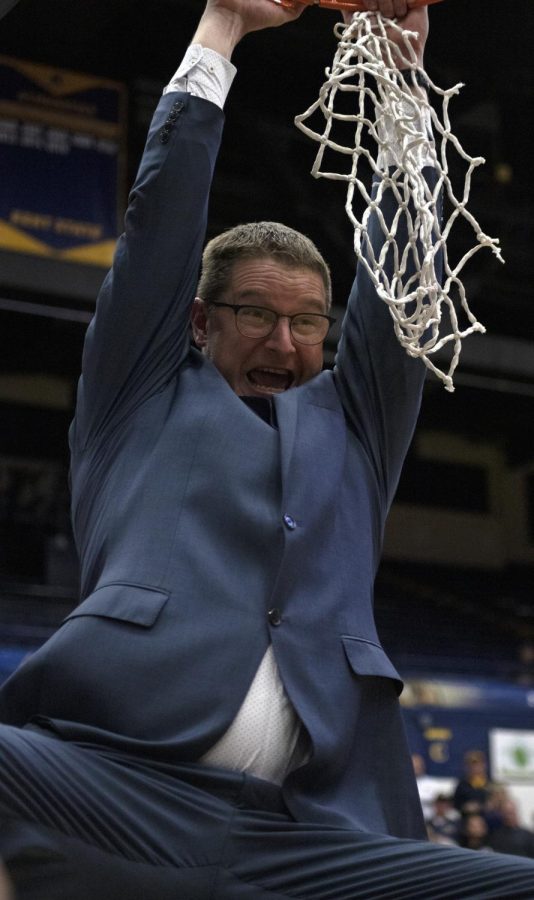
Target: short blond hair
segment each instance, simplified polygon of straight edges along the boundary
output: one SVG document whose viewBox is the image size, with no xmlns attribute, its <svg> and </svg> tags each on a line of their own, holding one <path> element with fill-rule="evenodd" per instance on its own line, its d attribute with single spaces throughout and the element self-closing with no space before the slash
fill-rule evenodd
<svg viewBox="0 0 534 900">
<path fill-rule="evenodd" d="M 254 222 L 240 225 L 224 232 L 208 242 L 203 253 L 201 275 L 198 287 L 198 296 L 208 303 L 221 297 L 228 284 L 233 266 L 240 259 L 271 258 L 289 267 L 298 268 L 306 268 L 319 274 L 323 282 L 327 309 L 331 307 L 332 297 L 331 279 L 329 267 L 314 243 L 303 234 L 285 225 L 274 222 Z"/>
</svg>

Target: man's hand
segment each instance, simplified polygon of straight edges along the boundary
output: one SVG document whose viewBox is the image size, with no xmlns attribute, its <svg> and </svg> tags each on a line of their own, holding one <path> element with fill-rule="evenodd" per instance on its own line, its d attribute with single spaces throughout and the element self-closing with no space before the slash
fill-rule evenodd
<svg viewBox="0 0 534 900">
<path fill-rule="evenodd" d="M 282 25 L 299 17 L 305 8 L 305 4 L 297 3 L 295 9 L 288 9 L 271 0 L 208 0 L 193 41 L 215 50 L 229 59 L 237 43 L 249 32 Z"/>
<path fill-rule="evenodd" d="M 385 17 L 399 19 L 399 24 L 405 29 L 417 33 L 417 39 L 411 41 L 417 56 L 418 64 L 423 67 L 424 50 L 429 30 L 428 6 L 413 8 L 410 0 L 363 0 L 368 12 L 379 12 Z M 398 45 L 402 53 L 406 56 L 406 50 L 400 37 L 397 32 L 391 32 L 388 36 Z M 352 20 L 352 13 L 344 11 L 343 16 L 345 23 L 349 25 Z"/>
</svg>

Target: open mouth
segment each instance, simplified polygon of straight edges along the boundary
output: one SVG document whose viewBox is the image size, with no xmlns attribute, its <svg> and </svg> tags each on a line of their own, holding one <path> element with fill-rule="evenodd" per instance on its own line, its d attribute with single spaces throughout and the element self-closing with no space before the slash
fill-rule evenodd
<svg viewBox="0 0 534 900">
<path fill-rule="evenodd" d="M 257 391 L 268 393 L 275 393 L 282 392 L 291 387 L 295 380 L 293 373 L 286 369 L 260 368 L 256 368 L 247 372 L 246 378 L 250 385 Z"/>
</svg>

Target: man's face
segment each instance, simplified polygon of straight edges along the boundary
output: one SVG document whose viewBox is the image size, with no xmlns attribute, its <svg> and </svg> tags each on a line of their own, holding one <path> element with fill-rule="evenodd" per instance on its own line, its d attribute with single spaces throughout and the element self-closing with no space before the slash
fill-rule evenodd
<svg viewBox="0 0 534 900">
<path fill-rule="evenodd" d="M 478 757 L 466 757 L 466 770 L 469 778 L 484 777 L 486 774 L 487 769 L 485 759 Z"/>
<path fill-rule="evenodd" d="M 208 310 L 203 302 L 196 299 L 192 316 L 193 332 L 196 343 L 222 374 L 237 395 L 268 397 L 304 383 L 321 371 L 323 360 L 323 343 L 310 346 L 298 343 L 291 336 L 289 319 L 279 319 L 273 332 L 264 338 L 244 337 L 237 329 L 234 312 L 230 309 L 213 307 Z M 306 268 L 293 268 L 267 258 L 238 260 L 233 267 L 226 291 L 218 300 L 225 303 L 266 307 L 281 315 L 293 315 L 303 313 L 327 313 L 324 282 L 318 273 Z"/>
</svg>

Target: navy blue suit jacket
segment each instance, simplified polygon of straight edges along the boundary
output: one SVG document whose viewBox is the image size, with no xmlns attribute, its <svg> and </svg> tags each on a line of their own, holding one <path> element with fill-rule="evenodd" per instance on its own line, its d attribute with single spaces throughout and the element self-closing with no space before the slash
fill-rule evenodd
<svg viewBox="0 0 534 900">
<path fill-rule="evenodd" d="M 120 748 L 152 758 L 194 761 L 218 740 L 233 720 L 270 641 L 287 691 L 310 739 L 311 761 L 288 776 L 282 791 L 295 818 L 407 837 L 423 837 L 422 819 L 398 705 L 400 678 L 381 646 L 372 616 L 373 583 L 380 556 L 384 523 L 418 413 L 425 368 L 398 348 L 387 306 L 378 300 L 361 265 L 345 317 L 335 368 L 275 398 L 278 430 L 272 429 L 237 397 L 212 364 L 190 346 L 188 325 L 206 227 L 208 195 L 223 124 L 223 113 L 210 102 L 172 92 L 162 98 L 153 122 L 112 269 L 103 286 L 86 340 L 75 418 L 71 430 L 73 523 L 81 562 L 83 599 L 54 636 L 9 680 L 2 693 L 3 720 L 21 725 L 31 720 L 51 727 L 64 738 Z M 267 612 L 274 606 L 281 610 L 281 624 L 271 624 Z M 283 515 L 292 516 L 297 526 L 288 529 Z"/>
</svg>

